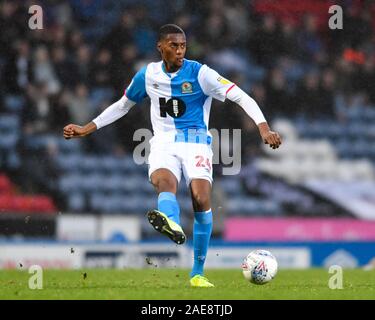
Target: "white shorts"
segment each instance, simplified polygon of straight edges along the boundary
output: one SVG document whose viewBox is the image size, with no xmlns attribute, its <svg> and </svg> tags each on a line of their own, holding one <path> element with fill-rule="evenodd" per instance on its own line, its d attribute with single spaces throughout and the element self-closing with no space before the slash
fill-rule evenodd
<svg viewBox="0 0 375 320">
<path fill-rule="evenodd" d="M 149 180 L 153 172 L 158 169 L 164 168 L 169 170 L 174 174 L 179 184 L 181 180 L 181 172 L 183 173 L 188 187 L 193 179 L 203 179 L 208 180 L 212 185 L 212 161 L 213 153 L 210 144 L 183 142 L 172 142 L 158 137 L 157 139 L 154 138 L 150 140 L 150 152 L 148 160 L 149 166 Z"/>
</svg>

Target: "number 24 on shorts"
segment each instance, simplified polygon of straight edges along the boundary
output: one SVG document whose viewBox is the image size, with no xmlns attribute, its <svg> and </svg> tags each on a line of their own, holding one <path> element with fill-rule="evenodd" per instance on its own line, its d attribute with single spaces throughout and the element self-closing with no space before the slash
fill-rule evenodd
<svg viewBox="0 0 375 320">
<path fill-rule="evenodd" d="M 196 167 L 200 167 L 207 168 L 211 171 L 211 164 L 209 158 L 204 158 L 203 156 L 199 155 L 194 157 L 196 158 L 194 159 L 197 159 L 196 166 Z"/>
</svg>

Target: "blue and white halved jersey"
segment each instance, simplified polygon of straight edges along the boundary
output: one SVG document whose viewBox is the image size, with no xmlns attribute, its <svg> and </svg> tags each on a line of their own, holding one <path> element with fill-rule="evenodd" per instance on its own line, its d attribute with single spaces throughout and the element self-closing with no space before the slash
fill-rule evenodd
<svg viewBox="0 0 375 320">
<path fill-rule="evenodd" d="M 207 133 L 212 97 L 224 102 L 228 92 L 234 85 L 233 83 L 220 76 L 217 72 L 207 66 L 191 60 L 184 59 L 182 67 L 176 73 L 168 73 L 166 72 L 162 61 L 151 63 L 141 69 L 133 78 L 130 84 L 125 90 L 125 94 L 128 99 L 137 103 L 149 95 L 151 102 L 150 114 L 153 130 L 155 136 L 162 135 L 169 135 L 174 136 L 182 131 L 185 132 L 192 130 L 196 130 Z"/>
</svg>

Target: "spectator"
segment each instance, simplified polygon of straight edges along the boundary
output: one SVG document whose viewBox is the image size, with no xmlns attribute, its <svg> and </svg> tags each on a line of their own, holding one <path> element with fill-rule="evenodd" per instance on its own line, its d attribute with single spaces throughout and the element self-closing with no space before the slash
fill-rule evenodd
<svg viewBox="0 0 375 320">
<path fill-rule="evenodd" d="M 75 67 L 77 71 L 77 81 L 84 83 L 87 85 L 89 84 L 90 76 L 90 67 L 91 57 L 92 59 L 91 51 L 88 45 L 84 44 L 81 44 L 77 49 L 75 53 L 76 53 L 75 58 Z"/>
<path fill-rule="evenodd" d="M 334 99 L 336 88 L 335 84 L 336 82 L 335 72 L 331 69 L 326 69 L 322 74 L 322 76 L 319 90 L 319 94 L 318 96 L 320 101 L 316 107 L 317 109 L 317 113 L 319 113 L 319 117 L 326 118 L 326 117 L 333 118 L 335 114 L 334 104 L 335 105 Z"/>
<path fill-rule="evenodd" d="M 0 8 L 0 26 L 1 30 L 0 37 L 0 55 L 7 58 L 12 56 L 12 47 L 13 43 L 19 39 L 25 39 L 25 29 L 26 14 L 23 14 L 23 12 L 28 12 L 22 10 L 20 4 L 15 1 L 11 1 L 2 1 Z"/>
<path fill-rule="evenodd" d="M 357 75 L 356 81 L 357 85 L 357 90 L 366 92 L 366 93 L 371 104 L 375 105 L 375 90 L 374 86 L 375 80 L 375 62 L 374 58 L 369 57 L 364 64 L 360 69 Z"/>
<path fill-rule="evenodd" d="M 137 60 L 138 56 L 138 52 L 137 48 L 133 43 L 128 45 L 124 45 L 119 55 L 115 56 L 115 60 L 114 65 L 119 66 L 118 68 L 114 69 L 112 76 L 113 85 L 116 93 L 120 94 L 124 92 L 124 89 L 130 82 L 134 73 L 134 66 Z"/>
<path fill-rule="evenodd" d="M 82 124 L 87 123 L 93 117 L 93 113 L 91 108 L 90 101 L 88 95 L 88 89 L 85 84 L 80 83 L 74 88 L 74 92 L 67 97 L 68 102 L 67 103 L 71 122 Z"/>
<path fill-rule="evenodd" d="M 4 71 L 4 77 L 3 79 L 4 85 L 9 93 L 14 94 L 21 94 L 26 90 L 32 79 L 31 64 L 31 58 L 30 47 L 28 41 L 24 39 L 20 39 L 15 45 L 15 54 L 9 59 Z"/>
<path fill-rule="evenodd" d="M 222 49 L 227 49 L 229 42 L 229 30 L 224 16 L 217 14 L 212 14 L 207 18 L 205 26 L 202 31 L 202 37 L 201 41 L 208 43 L 213 50 Z M 217 41 L 218 38 L 221 41 Z"/>
<path fill-rule="evenodd" d="M 287 57 L 291 59 L 294 59 L 300 56 L 299 50 L 299 46 L 297 38 L 297 32 L 296 27 L 291 23 L 287 22 L 281 25 L 280 45 L 279 49 L 280 51 L 280 55 Z"/>
<path fill-rule="evenodd" d="M 24 163 L 19 174 L 22 178 L 23 182 L 23 191 L 32 194 L 40 194 L 38 193 L 50 194 L 53 198 L 56 204 L 61 208 L 64 202 L 62 196 L 58 188 L 58 179 L 61 173 L 58 164 L 59 151 L 57 145 L 52 141 L 47 144 L 47 147 L 36 150 L 23 146 L 21 152 L 24 157 Z"/>
<path fill-rule="evenodd" d="M 99 51 L 93 61 L 91 62 L 90 83 L 92 87 L 105 88 L 111 87 L 112 81 L 111 82 L 112 72 L 112 53 L 107 49 L 103 48 L 99 50 Z"/>
<path fill-rule="evenodd" d="M 35 85 L 30 86 L 28 89 L 28 94 L 29 102 L 27 103 L 28 107 L 22 114 L 23 121 L 24 127 L 24 132 L 31 135 L 41 133 L 46 133 L 50 131 L 52 113 L 49 96 L 49 88 L 48 83 L 40 82 Z"/>
<path fill-rule="evenodd" d="M 134 41 L 133 37 L 133 33 L 136 23 L 136 21 L 131 9 L 126 9 L 123 13 L 120 20 L 118 24 L 116 24 L 109 33 L 109 34 L 105 36 L 102 42 L 102 47 L 108 48 L 111 52 L 114 57 L 115 57 L 121 54 L 122 47 L 126 45 L 131 45 Z"/>
<path fill-rule="evenodd" d="M 33 64 L 33 75 L 36 83 L 41 83 L 46 86 L 47 94 L 55 94 L 61 89 L 61 85 L 56 75 L 55 69 L 53 64 L 49 57 L 49 53 L 47 48 L 43 46 L 39 46 L 35 52 Z"/>
<path fill-rule="evenodd" d="M 303 80 L 299 85 L 296 92 L 296 101 L 297 113 L 306 115 L 309 118 L 316 118 L 321 115 L 320 102 L 321 104 L 319 85 L 319 75 L 315 72 L 310 72 Z"/>
<path fill-rule="evenodd" d="M 52 53 L 52 60 L 56 73 L 59 82 L 64 84 L 68 87 L 74 87 L 77 81 L 78 75 L 74 64 L 68 59 L 65 47 L 60 46 L 53 48 Z"/>
<path fill-rule="evenodd" d="M 77 51 L 85 42 L 82 32 L 79 31 L 79 30 L 73 29 L 69 36 L 69 41 L 67 45 L 67 48 L 73 52 Z"/>
<path fill-rule="evenodd" d="M 288 92 L 286 81 L 284 75 L 280 69 L 274 68 L 269 74 L 266 80 L 265 84 L 266 92 L 265 111 L 270 117 L 274 117 L 282 113 L 290 115 L 295 111 L 293 106 L 293 102 L 291 101 L 291 97 Z"/>
<path fill-rule="evenodd" d="M 255 56 L 256 62 L 270 67 L 274 64 L 275 58 L 279 55 L 280 41 L 281 38 L 278 29 L 277 23 L 274 17 L 270 15 L 266 15 L 263 19 L 262 23 L 259 29 L 255 33 L 253 39 L 250 40 L 249 46 L 250 52 Z"/>
<path fill-rule="evenodd" d="M 51 100 L 52 109 L 51 118 L 51 126 L 52 128 L 56 128 L 60 127 L 69 122 L 70 122 L 71 118 L 69 112 L 69 99 L 70 95 L 69 91 L 65 88 L 59 94 L 52 97 Z"/>
<path fill-rule="evenodd" d="M 313 15 L 308 14 L 304 18 L 303 28 L 298 37 L 299 45 L 301 50 L 299 58 L 304 61 L 308 63 L 317 62 L 321 53 L 323 52 L 323 46 L 322 42 L 319 37 L 317 30 L 317 23 L 316 19 Z"/>
</svg>

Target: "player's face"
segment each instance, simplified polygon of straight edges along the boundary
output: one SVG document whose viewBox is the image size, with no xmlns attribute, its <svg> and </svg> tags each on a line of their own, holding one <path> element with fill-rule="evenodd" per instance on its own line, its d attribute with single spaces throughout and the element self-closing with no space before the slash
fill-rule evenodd
<svg viewBox="0 0 375 320">
<path fill-rule="evenodd" d="M 166 38 L 159 42 L 158 47 L 162 57 L 163 61 L 166 63 L 167 71 L 174 71 L 182 66 L 184 57 L 186 52 L 186 40 L 185 35 L 181 34 L 169 34 Z"/>
</svg>

